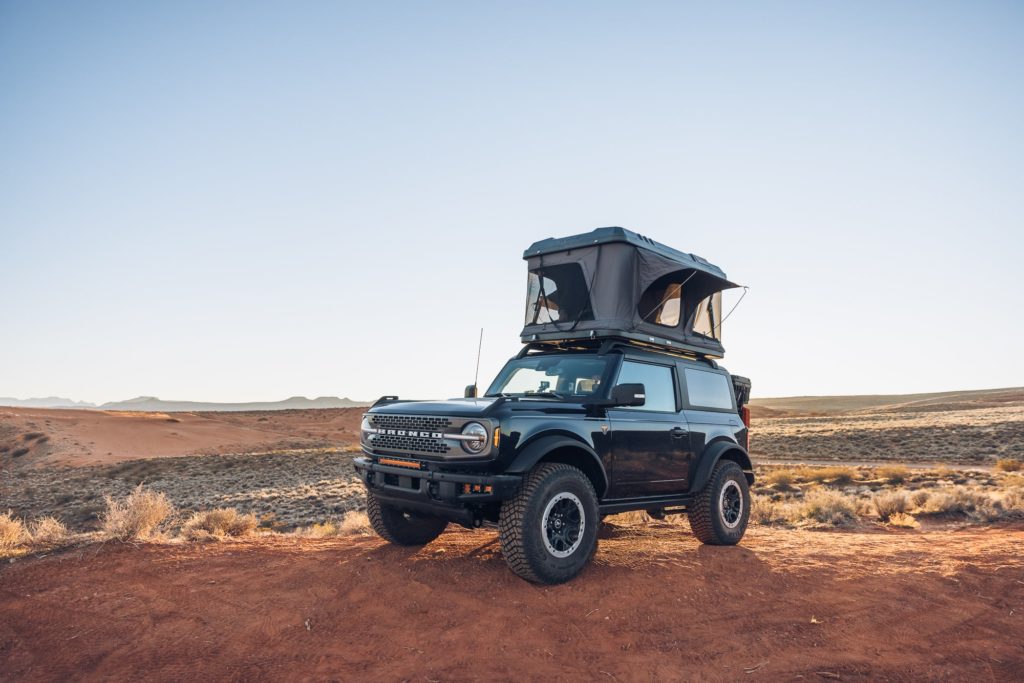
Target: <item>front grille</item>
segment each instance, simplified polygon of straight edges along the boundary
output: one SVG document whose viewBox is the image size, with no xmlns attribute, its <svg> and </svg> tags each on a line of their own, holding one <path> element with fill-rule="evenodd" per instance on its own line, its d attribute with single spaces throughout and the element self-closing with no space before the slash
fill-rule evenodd
<svg viewBox="0 0 1024 683">
<path fill-rule="evenodd" d="M 445 417 L 389 415 L 370 415 L 370 421 L 371 425 L 378 428 L 395 429 L 411 429 L 421 431 L 443 431 L 451 425 L 451 420 Z"/>
<path fill-rule="evenodd" d="M 394 450 L 409 451 L 421 453 L 445 454 L 451 449 L 441 440 L 426 437 L 414 436 L 403 436 L 387 434 L 375 434 L 372 441 L 374 450 Z"/>
<path fill-rule="evenodd" d="M 436 416 L 382 415 L 369 415 L 370 424 L 375 428 L 398 432 L 391 434 L 375 434 L 371 441 L 374 451 L 399 451 L 418 454 L 435 454 L 442 455 L 448 453 L 451 449 L 444 441 L 425 434 L 444 433 L 452 424 L 451 418 Z"/>
</svg>

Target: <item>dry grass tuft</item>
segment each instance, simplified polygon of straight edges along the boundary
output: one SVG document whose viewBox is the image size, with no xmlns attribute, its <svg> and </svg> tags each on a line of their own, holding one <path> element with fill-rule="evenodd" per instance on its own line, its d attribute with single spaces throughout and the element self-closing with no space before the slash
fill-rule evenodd
<svg viewBox="0 0 1024 683">
<path fill-rule="evenodd" d="M 750 519 L 751 524 L 770 525 L 792 525 L 797 519 L 792 504 L 781 501 L 777 501 L 765 496 L 753 495 Z"/>
<path fill-rule="evenodd" d="M 365 512 L 359 511 L 352 511 L 345 514 L 339 522 L 329 521 L 315 524 L 298 529 L 294 533 L 299 536 L 315 538 L 341 537 L 359 535 L 368 535 L 374 533 Z"/>
<path fill-rule="evenodd" d="M 48 516 L 31 523 L 29 528 L 33 545 L 52 546 L 60 545 L 65 542 L 69 536 L 68 528 L 59 520 L 52 516 Z"/>
<path fill-rule="evenodd" d="M 838 526 L 849 525 L 857 520 L 857 506 L 856 499 L 836 491 L 822 489 L 809 492 L 801 502 L 798 509 L 801 518 L 823 524 Z"/>
<path fill-rule="evenodd" d="M 958 514 L 967 516 L 976 521 L 992 521 L 1002 516 L 1002 510 L 993 498 L 983 491 L 973 490 L 963 486 L 958 486 L 950 490 L 934 492 L 921 508 L 920 512 L 927 514 Z"/>
<path fill-rule="evenodd" d="M 780 468 L 771 470 L 764 475 L 763 482 L 768 486 L 773 486 L 780 489 L 789 489 L 795 481 L 797 477 L 796 473 L 790 469 Z"/>
<path fill-rule="evenodd" d="M 913 516 L 910 515 L 903 512 L 898 512 L 888 517 L 888 524 L 891 526 L 903 528 L 918 528 L 920 525 Z"/>
<path fill-rule="evenodd" d="M 297 529 L 292 533 L 299 536 L 311 538 L 325 538 L 337 536 L 339 529 L 339 525 L 331 521 L 319 523 Z"/>
<path fill-rule="evenodd" d="M 872 501 L 875 510 L 882 521 L 888 521 L 895 515 L 905 513 L 908 507 L 909 502 L 907 494 L 903 491 L 888 491 L 873 496 Z"/>
<path fill-rule="evenodd" d="M 182 535 L 191 540 L 200 540 L 209 538 L 240 537 L 252 534 L 259 522 L 255 515 L 239 513 L 235 508 L 219 508 L 213 510 L 196 512 L 182 525 Z"/>
<path fill-rule="evenodd" d="M 876 468 L 875 472 L 877 476 L 891 484 L 900 484 L 905 482 L 911 475 L 911 470 L 905 466 L 899 465 L 890 465 Z"/>
<path fill-rule="evenodd" d="M 856 469 L 852 467 L 835 466 L 827 467 L 808 467 L 802 468 L 797 472 L 801 478 L 819 483 L 828 483 L 840 486 L 847 485 L 856 479 L 858 473 Z"/>
<path fill-rule="evenodd" d="M 10 511 L 0 515 L 0 553 L 4 553 L 15 550 L 29 541 L 30 537 L 23 522 L 19 519 L 15 518 Z"/>
<path fill-rule="evenodd" d="M 362 511 L 353 511 L 345 514 L 338 528 L 338 535 L 342 536 L 363 535 L 368 535 L 374 533 L 366 513 Z"/>
<path fill-rule="evenodd" d="M 165 494 L 147 490 L 140 484 L 124 500 L 116 500 L 109 496 L 105 498 L 107 507 L 101 518 L 101 529 L 108 538 L 124 541 L 146 539 L 166 520 L 173 514 L 174 508 Z"/>
<path fill-rule="evenodd" d="M 1007 459 L 998 459 L 993 468 L 997 471 L 1004 472 L 1017 472 L 1024 469 L 1024 461 L 1015 459 L 1005 458 Z"/>
<path fill-rule="evenodd" d="M 930 497 L 930 492 L 922 489 L 913 492 L 910 496 L 910 501 L 915 508 L 919 508 L 923 507 Z"/>
</svg>

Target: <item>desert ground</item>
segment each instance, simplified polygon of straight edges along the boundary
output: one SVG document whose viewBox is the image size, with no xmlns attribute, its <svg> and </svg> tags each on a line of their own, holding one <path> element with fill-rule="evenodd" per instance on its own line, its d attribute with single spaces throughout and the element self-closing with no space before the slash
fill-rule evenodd
<svg viewBox="0 0 1024 683">
<path fill-rule="evenodd" d="M 971 530 L 819 532 L 754 527 L 739 548 L 702 547 L 680 526 L 666 523 L 606 524 L 594 562 L 571 584 L 538 588 L 510 574 L 499 555 L 495 532 L 451 530 L 422 550 L 398 549 L 371 537 L 311 539 L 282 536 L 214 543 L 91 546 L 10 565 L 0 575 L 0 679 L 34 681 L 78 679 L 179 681 L 201 673 L 204 680 L 335 680 L 368 681 L 580 680 L 599 681 L 699 680 L 1018 681 L 1024 660 L 1024 583 L 1019 554 L 1024 541 L 1021 524 Z"/>
<path fill-rule="evenodd" d="M 522 582 L 504 567 L 494 529 L 470 532 L 453 526 L 437 541 L 417 551 L 389 547 L 366 530 L 363 490 L 351 466 L 362 408 L 224 413 L 148 413 L 0 408 L 0 667 L 0 680 L 121 679 L 180 680 L 199 670 L 210 680 L 537 680 L 1019 680 L 1024 650 L 1024 389 L 898 397 L 817 397 L 755 400 L 751 442 L 758 469 L 751 528 L 740 547 L 715 549 L 696 543 L 683 516 L 657 521 L 640 512 L 607 518 L 594 563 L 567 586 L 539 587 Z M 111 532 L 111 514 L 136 495 L 161 509 L 144 535 Z"/>
</svg>

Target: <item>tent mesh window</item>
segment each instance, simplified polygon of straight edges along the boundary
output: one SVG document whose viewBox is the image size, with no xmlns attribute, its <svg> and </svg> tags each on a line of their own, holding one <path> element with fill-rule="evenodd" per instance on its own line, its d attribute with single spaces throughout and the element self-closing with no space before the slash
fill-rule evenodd
<svg viewBox="0 0 1024 683">
<path fill-rule="evenodd" d="M 722 292 L 716 292 L 699 303 L 695 312 L 692 327 L 693 332 L 720 341 L 722 306 Z"/>
<path fill-rule="evenodd" d="M 677 327 L 680 320 L 683 297 L 683 287 L 682 282 L 676 281 L 676 275 L 668 278 L 662 278 L 651 285 L 642 296 L 638 307 L 642 319 L 646 322 L 668 327 Z"/>
<path fill-rule="evenodd" d="M 580 264 L 571 263 L 543 267 L 529 271 L 525 325 L 532 325 L 559 322 L 571 322 L 594 320 L 588 289 Z"/>
</svg>

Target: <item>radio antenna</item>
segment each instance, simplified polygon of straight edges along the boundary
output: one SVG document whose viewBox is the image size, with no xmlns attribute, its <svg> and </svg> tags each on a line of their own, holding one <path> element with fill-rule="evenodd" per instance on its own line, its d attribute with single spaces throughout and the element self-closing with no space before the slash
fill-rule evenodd
<svg viewBox="0 0 1024 683">
<path fill-rule="evenodd" d="M 476 387 L 478 386 L 478 381 L 480 361 L 482 349 L 483 329 L 481 327 L 480 332 L 478 346 L 478 352 L 473 386 Z"/>
</svg>

